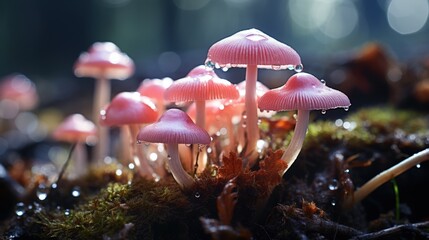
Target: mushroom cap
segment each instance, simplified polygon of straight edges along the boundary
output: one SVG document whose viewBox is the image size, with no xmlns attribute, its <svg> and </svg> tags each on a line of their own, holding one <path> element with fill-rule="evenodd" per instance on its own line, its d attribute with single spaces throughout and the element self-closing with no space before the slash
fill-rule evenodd
<svg viewBox="0 0 429 240">
<path fill-rule="evenodd" d="M 205 109 L 205 114 L 206 118 L 205 123 L 206 127 L 205 128 L 210 134 L 214 134 L 220 129 L 226 125 L 226 121 L 230 121 L 231 118 L 234 112 L 237 108 L 228 108 L 224 105 L 222 100 L 210 100 L 206 102 Z M 195 122 L 197 113 L 196 110 L 196 106 L 195 102 L 190 104 L 186 111 L 189 117 Z"/>
<path fill-rule="evenodd" d="M 347 108 L 351 105 L 348 97 L 343 93 L 337 90 L 328 87 L 313 75 L 306 73 L 296 73 L 289 78 L 285 85 L 267 92 L 259 99 L 258 106 L 260 110 L 272 110 L 276 111 L 297 110 L 324 110 L 338 108 Z"/>
<path fill-rule="evenodd" d="M 81 114 L 76 113 L 69 116 L 64 119 L 57 128 L 53 131 L 52 136 L 55 140 L 64 141 L 72 143 L 79 142 L 85 142 L 88 137 L 92 136 L 96 136 L 97 130 L 95 124 L 91 121 L 87 119 Z"/>
<path fill-rule="evenodd" d="M 145 96 L 160 101 L 164 100 L 164 93 L 167 88 L 170 87 L 173 82 L 172 78 L 167 77 L 166 78 L 160 79 L 157 78 L 153 79 L 144 79 L 141 83 L 137 90 L 142 96 Z"/>
<path fill-rule="evenodd" d="M 109 104 L 104 110 L 100 111 L 100 124 L 106 126 L 116 126 L 132 124 L 139 124 L 150 123 L 155 122 L 158 118 L 158 112 L 153 102 L 149 98 L 142 96 L 137 92 L 121 92 L 116 95 Z"/>
<path fill-rule="evenodd" d="M 296 66 L 301 64 L 301 59 L 297 52 L 289 46 L 276 40 L 259 30 L 252 28 L 253 29 L 243 30 L 236 33 L 215 43 L 209 48 L 206 63 L 214 63 L 221 67 L 246 67 L 249 65 L 256 65 L 260 68 L 277 69 L 275 70 L 286 69 L 292 69 Z"/>
<path fill-rule="evenodd" d="M 126 54 L 122 53 L 119 49 L 114 43 L 108 42 L 95 42 L 90 48 L 87 52 L 81 53 L 79 57 L 74 66 L 74 72 L 76 76 L 81 77 L 86 77 L 103 78 L 123 80 L 127 78 L 134 73 L 134 62 Z"/>
<path fill-rule="evenodd" d="M 139 132 L 136 140 L 155 143 L 178 144 L 209 144 L 211 140 L 209 135 L 206 130 L 197 126 L 185 112 L 179 109 L 172 108 L 168 110 L 161 116 L 157 122 L 144 126 Z"/>
<path fill-rule="evenodd" d="M 11 74 L 2 79 L 0 83 L 0 100 L 9 100 L 14 102 L 18 104 L 20 110 L 28 110 L 32 109 L 38 104 L 39 98 L 35 84 L 23 74 Z"/>
<path fill-rule="evenodd" d="M 166 89 L 164 96 L 166 100 L 178 102 L 193 101 L 201 101 L 219 99 L 234 99 L 240 97 L 236 86 L 227 80 L 219 78 L 213 70 L 203 65 L 199 65 L 190 71 L 186 77 L 177 80 L 172 83 L 170 87 Z"/>
</svg>

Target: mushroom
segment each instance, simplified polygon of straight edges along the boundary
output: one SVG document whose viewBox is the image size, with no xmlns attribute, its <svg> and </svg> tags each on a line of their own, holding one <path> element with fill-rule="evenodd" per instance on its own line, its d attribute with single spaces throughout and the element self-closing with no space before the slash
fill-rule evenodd
<svg viewBox="0 0 429 240">
<path fill-rule="evenodd" d="M 74 177 L 78 177 L 84 175 L 87 171 L 88 165 L 87 154 L 85 148 L 85 143 L 91 140 L 95 140 L 96 136 L 97 129 L 95 124 L 91 121 L 87 119 L 81 114 L 76 113 L 68 116 L 63 120 L 57 128 L 53 131 L 52 136 L 55 140 L 60 141 L 71 143 L 75 145 L 72 155 L 74 156 L 73 159 L 75 160 Z"/>
<path fill-rule="evenodd" d="M 155 143 L 165 143 L 169 157 L 168 160 L 168 164 L 173 177 L 182 189 L 189 189 L 194 183 L 194 179 L 184 170 L 179 157 L 178 144 L 209 144 L 211 140 L 209 134 L 202 128 L 196 125 L 186 113 L 179 109 L 172 108 L 164 112 L 157 122 L 145 126 L 138 132 L 137 140 L 140 141 Z"/>
<path fill-rule="evenodd" d="M 227 80 L 219 78 L 213 70 L 203 65 L 199 65 L 191 70 L 186 77 L 174 81 L 169 88 L 167 88 L 164 95 L 166 100 L 174 102 L 179 102 L 194 101 L 196 108 L 196 118 L 195 123 L 202 128 L 205 128 L 205 106 L 207 100 L 222 99 L 234 99 L 240 97 L 236 86 Z M 204 169 L 206 164 L 206 159 L 204 154 L 200 166 L 200 171 Z M 193 151 L 194 159 L 196 159 L 198 148 L 194 146 Z"/>
<path fill-rule="evenodd" d="M 295 50 L 289 46 L 278 41 L 259 30 L 252 28 L 253 29 L 244 30 L 236 33 L 215 43 L 209 48 L 206 61 L 206 65 L 213 67 L 220 67 L 224 68 L 237 67 L 246 68 L 246 80 L 245 112 L 247 119 L 246 127 L 247 139 L 247 147 L 244 156 L 248 158 L 256 158 L 256 150 L 255 152 L 256 143 L 259 137 L 259 131 L 257 113 L 257 102 L 255 96 L 256 91 L 257 73 L 258 68 L 263 68 L 279 70 L 282 69 L 294 69 L 297 71 L 302 71 L 302 66 L 300 57 Z"/>
<path fill-rule="evenodd" d="M 88 51 L 81 54 L 80 55 L 74 66 L 74 72 L 77 77 L 91 77 L 96 79 L 93 113 L 93 119 L 96 123 L 98 129 L 99 141 L 95 149 L 95 159 L 98 161 L 103 161 L 106 156 L 108 151 L 107 144 L 109 140 L 108 129 L 100 126 L 97 120 L 101 109 L 110 101 L 110 83 L 109 79 L 113 79 L 124 80 L 134 73 L 134 63 L 126 54 L 122 53 L 114 43 L 110 42 L 97 42 L 92 45 Z"/>
<path fill-rule="evenodd" d="M 143 149 L 136 146 L 136 137 L 140 129 L 140 125 L 155 122 L 158 118 L 158 113 L 154 104 L 149 98 L 142 96 L 137 92 L 120 92 L 115 96 L 107 107 L 100 112 L 100 123 L 104 126 L 122 126 L 121 131 L 122 133 L 128 129 L 130 138 L 129 139 L 130 146 L 123 146 L 124 148 L 131 147 L 134 162 L 141 176 L 154 179 L 158 178 L 154 172 L 143 152 Z"/>
<path fill-rule="evenodd" d="M 16 105 L 16 112 L 21 111 L 25 111 L 30 110 L 35 108 L 39 100 L 35 84 L 29 79 L 25 75 L 16 73 L 7 76 L 2 79 L 0 83 L 0 102 L 2 106 L 5 105 L 12 104 Z M 5 115 L 9 114 L 2 114 L 2 118 Z"/>
<path fill-rule="evenodd" d="M 157 106 L 160 115 L 164 112 L 166 107 L 166 103 L 164 97 L 165 90 L 173 83 L 172 79 L 168 77 L 164 77 L 166 78 L 158 79 L 159 78 L 151 79 L 144 79 L 139 86 L 137 90 L 142 96 L 145 96 L 151 98 Z"/>
<path fill-rule="evenodd" d="M 306 133 L 309 121 L 309 114 L 311 110 L 321 110 L 323 112 L 329 109 L 340 108 L 348 109 L 351 104 L 349 98 L 343 93 L 337 90 L 328 87 L 321 81 L 311 74 L 301 72 L 293 75 L 287 80 L 285 85 L 267 92 L 259 99 L 258 105 L 260 110 L 269 110 L 278 111 L 297 110 L 297 118 L 293 137 L 282 157 L 282 160 L 286 162 L 287 166 L 282 175 L 290 168 L 297 157 L 302 147 Z"/>
<path fill-rule="evenodd" d="M 239 93 L 235 86 L 227 80 L 219 78 L 211 68 L 207 68 L 203 65 L 199 65 L 190 71 L 186 77 L 175 81 L 166 90 L 164 95 L 166 100 L 176 102 L 194 101 L 196 106 L 196 124 L 205 129 L 205 104 L 207 100 L 222 99 L 235 99 L 239 97 Z"/>
</svg>

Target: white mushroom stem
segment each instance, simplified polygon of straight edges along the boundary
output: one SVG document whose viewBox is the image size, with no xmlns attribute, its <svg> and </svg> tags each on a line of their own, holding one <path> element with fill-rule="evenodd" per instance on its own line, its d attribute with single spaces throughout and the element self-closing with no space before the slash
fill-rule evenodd
<svg viewBox="0 0 429 240">
<path fill-rule="evenodd" d="M 110 99 L 110 81 L 103 77 L 99 77 L 101 78 L 96 79 L 95 94 L 94 98 L 93 113 L 93 120 L 97 126 L 98 140 L 94 150 L 94 156 L 96 163 L 101 164 L 103 163 L 105 157 L 108 156 L 108 148 L 110 140 L 109 139 L 109 127 L 101 126 L 99 120 L 98 122 L 100 111 L 105 105 L 107 105 Z"/>
<path fill-rule="evenodd" d="M 246 130 L 247 138 L 246 151 L 243 155 L 248 158 L 248 165 L 253 166 L 256 161 L 257 155 L 256 147 L 256 143 L 259 138 L 259 131 L 257 110 L 256 91 L 256 86 L 258 71 L 257 65 L 248 65 L 246 69 L 245 101 L 246 121 Z"/>
<path fill-rule="evenodd" d="M 343 209 L 349 209 L 353 206 L 361 201 L 377 188 L 381 185 L 420 163 L 429 160 L 429 148 L 421 151 L 411 156 L 397 164 L 386 170 L 380 173 L 367 182 L 351 194 L 347 196 L 344 200 L 343 205 Z"/>
<path fill-rule="evenodd" d="M 74 168 L 73 173 L 74 171 L 74 177 L 79 177 L 84 175 L 87 173 L 88 165 L 87 155 L 85 147 L 85 143 L 79 140 L 76 144 L 72 154 L 73 154 L 74 164 Z"/>
<path fill-rule="evenodd" d="M 145 155 L 143 151 L 143 147 L 139 146 L 138 147 L 135 139 L 136 139 L 140 128 L 137 124 L 131 124 L 129 125 L 131 140 L 131 144 L 132 151 L 134 155 L 133 159 L 138 171 L 140 175 L 140 176 L 144 177 L 148 179 L 154 179 L 156 176 Z"/>
<path fill-rule="evenodd" d="M 199 144 L 194 144 L 192 149 L 193 153 L 193 163 L 194 165 L 197 160 L 198 162 L 197 156 L 199 156 L 200 162 L 199 161 L 197 172 L 201 172 L 204 170 L 207 163 L 207 157 L 205 153 L 204 149 L 200 149 Z M 197 100 L 196 102 L 195 100 L 196 112 L 196 125 L 202 128 L 202 129 L 206 129 L 205 115 L 205 111 L 206 101 L 202 100 Z"/>
<path fill-rule="evenodd" d="M 301 151 L 306 134 L 309 122 L 309 115 L 310 111 L 308 110 L 298 110 L 297 115 L 296 123 L 292 139 L 287 148 L 284 152 L 281 159 L 287 163 L 287 166 L 282 175 L 286 174 L 285 173 L 292 165 Z"/>
<path fill-rule="evenodd" d="M 174 178 L 183 190 L 184 189 L 190 188 L 194 184 L 194 180 L 184 169 L 181 163 L 179 156 L 178 148 L 178 144 L 167 144 L 167 151 L 169 156 L 168 161 L 169 168 Z"/>
</svg>

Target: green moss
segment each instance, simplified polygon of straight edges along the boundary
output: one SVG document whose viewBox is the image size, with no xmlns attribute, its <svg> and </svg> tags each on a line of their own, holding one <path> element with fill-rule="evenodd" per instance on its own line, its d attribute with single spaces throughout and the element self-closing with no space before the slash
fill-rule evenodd
<svg viewBox="0 0 429 240">
<path fill-rule="evenodd" d="M 83 239 L 99 239 L 104 235 L 109 236 L 114 234 L 124 227 L 131 219 L 125 213 L 126 208 L 124 196 L 129 189 L 128 185 L 116 183 L 110 184 L 97 195 L 86 203 L 66 212 L 65 210 L 59 211 L 41 213 L 38 217 L 43 230 L 41 238 Z"/>
</svg>

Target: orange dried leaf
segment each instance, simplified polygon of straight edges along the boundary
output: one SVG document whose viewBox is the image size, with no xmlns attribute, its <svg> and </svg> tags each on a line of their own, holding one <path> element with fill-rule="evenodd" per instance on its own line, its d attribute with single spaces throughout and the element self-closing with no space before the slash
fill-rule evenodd
<svg viewBox="0 0 429 240">
<path fill-rule="evenodd" d="M 222 163 L 223 161 L 223 165 L 219 167 L 219 177 L 226 179 L 230 179 L 238 175 L 242 172 L 243 168 L 243 165 L 242 160 L 235 152 L 231 152 L 229 156 L 230 157 L 224 156 L 223 155 Z"/>
<path fill-rule="evenodd" d="M 266 158 L 259 163 L 259 165 L 260 169 L 256 172 L 256 181 L 261 182 L 259 183 L 266 182 L 264 183 L 269 186 L 266 187 L 272 187 L 277 185 L 281 182 L 282 176 L 281 178 L 281 173 L 286 169 L 287 165 L 281 158 L 283 152 L 282 150 L 278 150 L 274 152 L 270 151 L 268 152 Z"/>
</svg>

